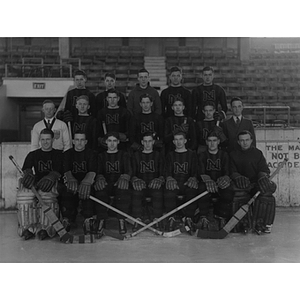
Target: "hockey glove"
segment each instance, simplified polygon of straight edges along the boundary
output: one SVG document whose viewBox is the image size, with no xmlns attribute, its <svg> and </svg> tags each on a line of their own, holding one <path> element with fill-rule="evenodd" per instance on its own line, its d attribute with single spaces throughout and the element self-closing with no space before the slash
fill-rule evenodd
<svg viewBox="0 0 300 300">
<path fill-rule="evenodd" d="M 64 174 L 64 175 L 66 183 L 67 189 L 69 191 L 75 194 L 77 192 L 78 186 L 78 182 L 76 178 L 75 179 L 71 171 L 69 171 Z"/>
<path fill-rule="evenodd" d="M 106 139 L 103 137 L 99 137 L 98 140 L 98 146 L 106 150 L 108 149 L 106 142 Z"/>
<path fill-rule="evenodd" d="M 62 121 L 63 121 L 64 116 L 64 112 L 65 111 L 62 110 L 58 111 L 56 115 L 56 119 L 58 119 Z"/>
<path fill-rule="evenodd" d="M 37 184 L 37 189 L 39 189 L 44 192 L 50 192 L 56 181 L 60 178 L 60 174 L 58 172 L 52 171 L 47 175 L 42 178 Z"/>
<path fill-rule="evenodd" d="M 79 198 L 84 200 L 89 199 L 91 190 L 91 187 L 94 181 L 95 175 L 96 175 L 95 172 L 88 172 L 84 178 L 79 185 L 78 190 Z"/>
<path fill-rule="evenodd" d="M 172 177 L 171 176 L 167 177 L 166 183 L 166 187 L 168 190 L 172 190 L 179 189 L 179 187 L 176 180 Z"/>
<path fill-rule="evenodd" d="M 71 122 L 73 121 L 73 117 L 71 112 L 69 110 L 65 110 L 67 111 L 64 111 L 63 117 L 63 121 L 66 123 Z"/>
<path fill-rule="evenodd" d="M 134 190 L 141 191 L 141 190 L 146 188 L 146 184 L 145 181 L 135 176 L 135 177 L 132 178 L 132 183 Z"/>
<path fill-rule="evenodd" d="M 230 186 L 230 181 L 231 181 L 229 176 L 225 175 L 226 176 L 219 177 L 216 182 L 219 188 L 224 189 L 225 189 Z"/>
<path fill-rule="evenodd" d="M 221 143 L 227 140 L 227 138 L 224 133 L 222 128 L 219 126 L 215 126 L 213 130 L 216 134 L 220 140 Z"/>
<path fill-rule="evenodd" d="M 131 146 L 132 150 L 135 151 L 142 151 L 143 149 L 143 145 L 142 145 L 138 143 L 134 142 Z"/>
<path fill-rule="evenodd" d="M 186 185 L 190 188 L 198 189 L 198 181 L 195 177 L 191 177 L 187 180 L 188 181 L 183 184 Z"/>
<path fill-rule="evenodd" d="M 115 187 L 116 185 L 119 189 L 123 189 L 127 190 L 129 187 L 130 176 L 127 174 L 122 174 L 114 185 Z"/>
<path fill-rule="evenodd" d="M 30 189 L 33 185 L 35 181 L 35 176 L 32 171 L 31 169 L 28 169 L 24 170 L 24 175 L 21 179 L 21 182 L 25 188 Z"/>
<path fill-rule="evenodd" d="M 162 185 L 163 185 L 165 181 L 163 176 L 158 177 L 160 178 L 155 178 L 152 180 L 151 181 L 148 186 L 149 188 L 154 189 L 160 189 Z"/>
<path fill-rule="evenodd" d="M 271 182 L 268 177 L 266 173 L 260 172 L 258 175 L 258 184 L 259 188 L 262 193 L 270 192 L 272 187 L 271 186 Z"/>
<path fill-rule="evenodd" d="M 202 179 L 206 186 L 207 191 L 210 193 L 217 193 L 218 191 L 218 187 L 215 181 L 212 180 L 209 175 L 201 175 L 201 179 Z"/>
<path fill-rule="evenodd" d="M 127 141 L 127 137 L 126 134 L 119 132 L 119 138 L 121 142 L 126 142 Z"/>
<path fill-rule="evenodd" d="M 164 145 L 163 141 L 161 140 L 155 140 L 154 145 L 155 148 L 159 148 L 159 149 L 163 147 Z"/>
<path fill-rule="evenodd" d="M 246 177 L 241 175 L 239 176 L 234 179 L 237 187 L 240 189 L 245 189 L 249 187 L 250 185 L 250 180 Z"/>
<path fill-rule="evenodd" d="M 102 174 L 98 174 L 100 175 L 96 175 L 98 176 L 96 177 L 94 187 L 95 185 L 95 190 L 98 191 L 103 190 L 107 184 L 105 177 Z"/>
</svg>

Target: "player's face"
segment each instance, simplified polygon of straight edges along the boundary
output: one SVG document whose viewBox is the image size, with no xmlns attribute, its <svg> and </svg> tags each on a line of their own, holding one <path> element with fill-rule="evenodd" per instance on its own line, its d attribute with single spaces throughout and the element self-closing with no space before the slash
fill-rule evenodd
<svg viewBox="0 0 300 300">
<path fill-rule="evenodd" d="M 177 150 L 178 148 L 178 150 L 181 149 L 185 148 L 185 145 L 187 141 L 183 135 L 175 135 L 173 141 L 173 142 L 175 146 Z"/>
<path fill-rule="evenodd" d="M 116 137 L 112 136 L 111 136 L 107 138 L 106 143 L 108 147 L 108 151 L 116 151 L 119 143 L 119 141 Z"/>
<path fill-rule="evenodd" d="M 108 107 L 111 108 L 117 107 L 118 106 L 119 96 L 118 98 L 117 94 L 113 93 L 108 93 L 107 99 L 108 103 Z"/>
<path fill-rule="evenodd" d="M 172 72 L 170 75 L 170 80 L 172 85 L 176 86 L 181 84 L 182 76 L 181 72 L 179 71 L 175 71 L 177 72 Z"/>
<path fill-rule="evenodd" d="M 85 88 L 86 78 L 82 75 L 76 75 L 74 79 L 75 84 L 76 88 L 81 89 Z"/>
<path fill-rule="evenodd" d="M 52 139 L 51 134 L 41 134 L 40 137 L 41 146 L 42 150 L 47 151 L 48 151 L 52 150 L 53 138 Z"/>
<path fill-rule="evenodd" d="M 205 114 L 205 119 L 212 120 L 215 112 L 215 108 L 212 106 L 205 106 L 203 110 L 204 116 Z"/>
<path fill-rule="evenodd" d="M 202 76 L 204 83 L 204 84 L 209 85 L 211 85 L 213 81 L 214 76 L 212 71 L 211 70 L 209 71 L 204 71 L 202 75 Z"/>
<path fill-rule="evenodd" d="M 75 134 L 74 137 L 73 142 L 75 150 L 81 152 L 79 151 L 83 151 L 85 148 L 85 144 L 86 146 L 87 142 L 85 134 Z"/>
<path fill-rule="evenodd" d="M 238 144 L 241 146 L 242 150 L 246 150 L 250 148 L 252 143 L 252 140 L 249 134 L 244 134 L 246 135 L 240 135 L 238 140 Z"/>
<path fill-rule="evenodd" d="M 54 115 L 56 111 L 54 104 L 50 103 L 47 103 L 43 105 L 43 109 L 42 110 L 46 118 L 47 118 L 51 119 Z"/>
<path fill-rule="evenodd" d="M 116 88 L 115 87 L 115 82 L 116 82 L 114 78 L 110 77 L 106 77 L 104 83 L 105 81 L 105 85 L 107 90 L 112 89 Z"/>
<path fill-rule="evenodd" d="M 149 136 L 145 136 L 141 142 L 144 147 L 144 150 L 147 151 L 152 151 L 153 149 L 154 142 L 153 137 Z"/>
<path fill-rule="evenodd" d="M 242 114 L 243 109 L 243 105 L 241 101 L 233 101 L 231 106 L 233 114 L 235 115 L 233 116 L 241 116 Z"/>
<path fill-rule="evenodd" d="M 218 144 L 219 146 L 220 140 L 216 137 L 208 137 L 206 141 L 206 143 L 208 147 L 209 150 L 212 151 L 216 151 L 218 148 Z"/>
<path fill-rule="evenodd" d="M 175 115 L 182 115 L 185 107 L 183 103 L 180 101 L 175 101 L 172 106 L 172 108 L 174 112 Z"/>
<path fill-rule="evenodd" d="M 151 108 L 153 104 L 153 102 L 147 97 L 148 98 L 143 98 L 140 103 L 141 109 L 142 107 L 142 112 L 150 112 L 151 110 Z"/>
<path fill-rule="evenodd" d="M 138 79 L 139 83 L 142 88 L 146 88 L 148 86 L 149 78 L 149 74 L 146 72 L 142 72 L 138 74 Z"/>
<path fill-rule="evenodd" d="M 76 104 L 76 108 L 77 108 L 79 113 L 82 114 L 88 113 L 87 112 L 90 107 L 89 104 L 89 102 L 84 99 L 79 99 L 81 100 L 78 100 Z"/>
</svg>

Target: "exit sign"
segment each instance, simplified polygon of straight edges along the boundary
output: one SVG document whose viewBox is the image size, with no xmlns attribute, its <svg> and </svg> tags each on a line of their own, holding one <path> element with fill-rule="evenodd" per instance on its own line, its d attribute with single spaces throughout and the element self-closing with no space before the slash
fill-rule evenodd
<svg viewBox="0 0 300 300">
<path fill-rule="evenodd" d="M 45 89 L 45 83 L 33 83 L 33 89 Z"/>
</svg>

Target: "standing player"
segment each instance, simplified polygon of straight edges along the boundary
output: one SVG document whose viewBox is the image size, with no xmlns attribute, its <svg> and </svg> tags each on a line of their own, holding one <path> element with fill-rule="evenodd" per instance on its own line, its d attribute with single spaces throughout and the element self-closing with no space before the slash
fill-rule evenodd
<svg viewBox="0 0 300 300">
<path fill-rule="evenodd" d="M 165 181 L 163 176 L 164 166 L 164 160 L 162 156 L 159 152 L 153 150 L 155 140 L 152 133 L 148 132 L 143 135 L 142 139 L 143 151 L 137 151 L 133 154 L 132 161 L 132 183 L 133 187 L 132 202 L 132 213 L 134 217 L 141 220 L 142 214 L 142 206 L 143 200 L 147 197 L 151 197 L 152 199 L 154 220 L 162 216 L 163 210 L 163 186 Z M 138 225 L 136 222 L 133 227 L 133 231 L 138 230 Z"/>
<path fill-rule="evenodd" d="M 62 195 L 60 206 L 63 219 L 63 225 L 68 232 L 72 227 L 76 227 L 76 219 L 79 202 L 81 199 L 82 203 L 82 214 L 84 218 L 83 229 L 85 234 L 92 233 L 97 233 L 97 220 L 93 217 L 95 213 L 95 205 L 93 201 L 89 199 L 89 196 L 93 194 L 92 184 L 93 184 L 97 169 L 97 153 L 93 150 L 86 147 L 87 142 L 85 132 L 78 132 L 74 134 L 73 143 L 74 147 L 64 153 L 64 175 L 66 183 L 66 186 Z"/>
<path fill-rule="evenodd" d="M 259 189 L 261 193 L 254 203 L 252 224 L 247 223 L 247 217 L 242 220 L 243 231 L 247 232 L 251 227 L 259 233 L 261 232 L 270 233 L 275 216 L 275 209 L 276 205 L 274 196 L 272 195 L 276 190 L 276 184 L 269 179 L 270 171 L 263 153 L 258 149 L 252 146 L 253 141 L 253 137 L 251 132 L 245 130 L 238 133 L 238 142 L 240 148 L 231 152 L 230 154 L 231 164 L 231 177 L 238 189 L 241 189 L 249 193 L 251 198 Z M 242 206 L 248 199 L 244 202 L 238 204 Z"/>
<path fill-rule="evenodd" d="M 201 193 L 206 190 L 210 193 L 199 199 L 198 204 L 200 216 L 199 227 L 202 229 L 208 229 L 208 217 L 211 200 L 213 198 L 218 198 L 217 202 L 213 204 L 215 217 L 219 222 L 220 230 L 224 226 L 231 216 L 233 198 L 234 194 L 230 187 L 231 184 L 229 166 L 229 157 L 227 152 L 218 149 L 220 142 L 217 132 L 211 131 L 206 139 L 207 150 L 201 153 L 198 157 L 199 166 L 198 171 L 202 182 L 199 189 Z"/>
<path fill-rule="evenodd" d="M 117 132 L 109 132 L 106 136 L 107 151 L 100 153 L 98 157 L 98 169 L 95 183 L 96 197 L 109 204 L 109 197 L 114 195 L 115 207 L 128 214 L 131 200 L 131 191 L 129 187 L 130 180 L 132 172 L 129 154 L 121 150 L 118 150 L 118 146 L 120 142 L 119 135 Z M 97 217 L 99 221 L 99 229 L 102 229 L 107 216 L 107 208 L 99 204 L 97 204 Z M 123 216 L 118 215 L 119 223 L 119 230 L 120 234 L 125 234 L 127 231 L 125 220 Z"/>
<path fill-rule="evenodd" d="M 162 105 L 163 116 L 166 120 L 169 117 L 174 115 L 174 111 L 172 110 L 172 106 L 175 100 L 179 98 L 184 100 L 185 109 L 184 111 L 184 115 L 194 118 L 195 116 L 195 106 L 192 102 L 191 92 L 186 88 L 182 86 L 182 71 L 179 67 L 175 66 L 170 69 L 170 73 L 169 77 L 170 81 L 170 86 L 162 91 L 160 96 Z"/>
<path fill-rule="evenodd" d="M 224 89 L 218 85 L 213 83 L 214 75 L 214 71 L 212 67 L 203 67 L 202 73 L 203 83 L 194 89 L 192 91 L 192 95 L 193 103 L 196 103 L 197 110 L 196 121 L 202 120 L 204 119 L 204 115 L 202 111 L 203 104 L 207 101 L 213 101 L 217 110 L 219 105 L 221 106 L 222 110 L 226 113 L 228 109 L 227 104 L 226 95 Z"/>
<path fill-rule="evenodd" d="M 185 202 L 195 197 L 198 193 L 197 166 L 197 156 L 195 152 L 185 148 L 187 141 L 185 132 L 176 131 L 174 134 L 173 142 L 176 148 L 175 150 L 168 153 L 166 157 L 165 175 L 166 181 L 164 193 L 164 202 L 165 212 L 167 213 L 175 208 L 177 203 L 177 195 L 184 195 Z M 194 202 L 187 206 L 183 211 L 186 225 L 193 229 L 193 224 L 192 220 L 197 204 Z M 168 231 L 174 231 L 175 220 L 172 215 L 169 219 Z"/>
<path fill-rule="evenodd" d="M 23 187 L 19 191 L 17 195 L 18 216 L 19 226 L 19 235 L 24 237 L 27 240 L 34 237 L 37 233 L 38 238 L 42 240 L 49 236 L 50 237 L 54 237 L 56 232 L 50 223 L 46 215 L 43 213 L 41 205 L 37 204 L 34 198 L 34 194 L 27 190 L 34 186 L 35 186 L 42 198 L 53 210 L 59 217 L 59 211 L 56 197 L 58 196 L 57 187 L 58 180 L 60 179 L 62 171 L 62 152 L 54 149 L 52 147 L 54 140 L 54 134 L 50 129 L 46 128 L 40 132 L 40 138 L 41 148 L 30 152 L 26 157 L 22 168 L 24 175 L 21 180 Z"/>
</svg>

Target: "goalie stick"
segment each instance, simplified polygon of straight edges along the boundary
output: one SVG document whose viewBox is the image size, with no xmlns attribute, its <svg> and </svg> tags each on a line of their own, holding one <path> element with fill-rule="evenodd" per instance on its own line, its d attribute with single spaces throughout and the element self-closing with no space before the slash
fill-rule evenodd
<svg viewBox="0 0 300 300">
<path fill-rule="evenodd" d="M 261 192 L 257 191 L 253 197 L 245 204 L 240 207 L 226 224 L 221 230 L 217 231 L 213 231 L 203 230 L 197 229 L 196 234 L 198 238 L 209 239 L 222 239 L 226 237 L 230 232 L 240 221 L 247 213 L 249 210 L 250 205 L 254 202 Z M 272 180 L 279 172 L 283 166 L 287 163 L 288 159 L 284 159 L 284 161 L 280 163 L 279 163 L 277 168 L 270 177 L 269 179 Z"/>
</svg>

